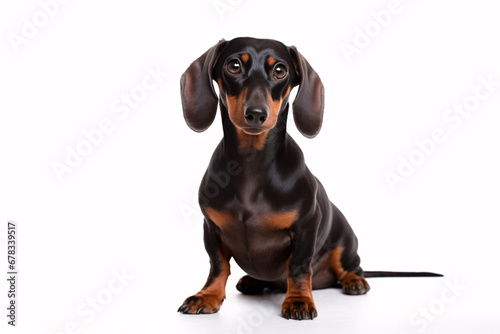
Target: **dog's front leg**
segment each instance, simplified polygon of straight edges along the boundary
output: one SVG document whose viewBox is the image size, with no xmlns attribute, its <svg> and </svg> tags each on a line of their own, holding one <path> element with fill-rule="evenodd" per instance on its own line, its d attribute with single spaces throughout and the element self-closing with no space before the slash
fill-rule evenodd
<svg viewBox="0 0 500 334">
<path fill-rule="evenodd" d="M 320 214 L 318 214 L 310 220 L 296 223 L 301 223 L 294 231 L 294 237 L 292 253 L 286 264 L 287 274 L 287 290 L 285 298 L 282 305 L 282 316 L 287 319 L 294 319 L 298 320 L 309 319 L 313 319 L 318 315 L 312 294 L 312 277 L 313 273 L 311 264 L 313 259 L 316 237 L 316 229 Z"/>
<path fill-rule="evenodd" d="M 204 237 L 205 247 L 210 259 L 210 272 L 205 286 L 196 294 L 187 298 L 181 306 L 178 311 L 187 314 L 203 314 L 216 313 L 220 308 L 225 298 L 225 288 L 228 277 L 230 274 L 230 267 L 229 263 L 231 256 L 230 252 L 221 241 L 216 226 L 211 222 L 205 219 L 204 228 Z"/>
</svg>

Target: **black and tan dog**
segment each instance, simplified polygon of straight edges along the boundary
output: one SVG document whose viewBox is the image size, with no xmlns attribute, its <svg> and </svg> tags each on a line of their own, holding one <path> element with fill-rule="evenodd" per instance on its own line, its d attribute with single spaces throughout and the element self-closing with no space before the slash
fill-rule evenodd
<svg viewBox="0 0 500 334">
<path fill-rule="evenodd" d="M 357 238 L 342 213 L 330 202 L 322 185 L 306 166 L 302 152 L 296 143 L 286 132 L 290 92 L 295 86 L 299 86 L 293 105 L 293 117 L 298 130 L 306 137 L 315 137 L 321 129 L 324 106 L 324 88 L 319 76 L 295 47 L 288 47 L 277 41 L 264 39 L 238 38 L 230 41 L 221 41 L 192 63 L 182 76 L 181 83 L 182 102 L 185 119 L 190 128 L 199 132 L 206 130 L 214 120 L 219 102 L 223 126 L 224 136 L 213 155 L 199 190 L 200 205 L 204 216 L 204 243 L 210 259 L 211 269 L 205 286 L 196 294 L 185 300 L 178 312 L 193 314 L 218 312 L 225 298 L 225 287 L 230 271 L 229 261 L 232 257 L 248 275 L 240 279 L 236 289 L 245 294 L 260 294 L 267 288 L 286 291 L 281 315 L 288 319 L 312 319 L 318 315 L 311 290 L 341 285 L 344 294 L 361 295 L 367 293 L 370 288 L 364 277 L 357 251 Z M 219 98 L 212 85 L 213 81 L 218 82 Z M 371 277 L 391 274 L 371 272 Z M 407 273 L 422 276 L 426 273 Z"/>
</svg>

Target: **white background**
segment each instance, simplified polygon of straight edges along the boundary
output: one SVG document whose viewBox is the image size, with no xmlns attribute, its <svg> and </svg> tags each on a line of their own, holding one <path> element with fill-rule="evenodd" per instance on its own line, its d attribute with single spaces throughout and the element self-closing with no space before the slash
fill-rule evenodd
<svg viewBox="0 0 500 334">
<path fill-rule="evenodd" d="M 302 333 L 321 329 L 339 333 L 497 333 L 500 329 L 498 304 L 499 248 L 498 235 L 500 187 L 500 89 L 498 85 L 458 127 L 442 119 L 450 107 L 472 100 L 480 77 L 500 81 L 500 22 L 494 1 L 400 1 L 400 12 L 378 31 L 372 11 L 386 10 L 389 1 L 225 1 L 113 1 L 67 1 L 45 22 L 41 5 L 36 1 L 2 1 L 0 8 L 0 193 L 1 251 L 4 255 L 7 220 L 18 222 L 19 242 L 18 328 L 6 326 L 7 283 L 0 283 L 1 333 Z M 198 186 L 213 150 L 222 136 L 219 115 L 211 128 L 202 134 L 193 133 L 183 122 L 178 80 L 189 64 L 220 39 L 242 36 L 272 38 L 297 47 L 321 76 L 327 93 L 323 130 L 314 140 L 301 137 L 290 118 L 289 131 L 304 150 L 308 166 L 324 185 L 332 201 L 344 212 L 359 238 L 363 269 L 368 270 L 436 271 L 446 278 L 392 279 L 370 279 L 372 289 L 367 296 L 351 297 L 332 289 L 313 292 L 320 316 L 312 322 L 286 321 L 279 317 L 282 295 L 251 298 L 239 295 L 234 287 L 242 272 L 234 263 L 227 287 L 227 299 L 218 315 L 188 317 L 175 312 L 185 298 L 199 291 L 208 274 L 208 259 L 202 242 L 202 218 L 195 203 Z M 393 192 L 383 176 L 388 172 L 397 173 L 401 158 L 418 157 L 416 141 L 427 140 L 438 127 L 447 136 Z M 65 163 L 68 152 L 86 140 L 83 131 L 91 131 L 108 118 L 114 127 L 71 172 L 58 179 L 53 169 L 54 162 Z M 169 73 L 125 118 L 112 111 L 123 95 L 136 91 L 148 74 L 147 67 Z M 357 33 L 366 28 L 372 28 L 370 41 L 348 60 L 341 50 L 342 43 L 353 45 Z M 10 41 L 14 33 L 22 37 L 24 25 L 38 19 L 39 28 L 16 49 Z M 124 286 L 114 279 L 114 273 L 124 271 L 129 277 Z M 101 300 L 92 318 L 89 300 Z M 2 254 L 2 271 L 8 271 Z"/>
</svg>

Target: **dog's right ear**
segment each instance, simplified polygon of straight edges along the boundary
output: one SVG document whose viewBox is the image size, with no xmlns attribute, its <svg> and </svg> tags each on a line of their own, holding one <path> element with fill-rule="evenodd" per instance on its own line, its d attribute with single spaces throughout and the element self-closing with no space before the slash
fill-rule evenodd
<svg viewBox="0 0 500 334">
<path fill-rule="evenodd" d="M 218 102 L 218 98 L 215 92 L 212 82 L 212 72 L 220 52 L 225 45 L 227 41 L 221 40 L 191 64 L 181 77 L 181 95 L 184 117 L 189 127 L 196 132 L 201 132 L 206 130 L 212 123 L 216 114 Z"/>
</svg>

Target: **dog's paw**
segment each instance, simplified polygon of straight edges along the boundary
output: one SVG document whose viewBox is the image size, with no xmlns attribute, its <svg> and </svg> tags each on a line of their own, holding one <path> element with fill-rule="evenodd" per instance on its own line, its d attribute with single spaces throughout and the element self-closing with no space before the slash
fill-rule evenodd
<svg viewBox="0 0 500 334">
<path fill-rule="evenodd" d="M 207 294 L 199 291 L 199 293 L 186 299 L 183 304 L 179 307 L 178 312 L 185 314 L 210 314 L 218 312 L 225 298 L 212 294 Z"/>
<path fill-rule="evenodd" d="M 249 295 L 255 295 L 262 294 L 264 291 L 269 285 L 269 283 L 264 281 L 258 280 L 248 275 L 242 277 L 239 281 L 236 286 L 237 290 L 244 294 Z"/>
<path fill-rule="evenodd" d="M 367 293 L 370 289 L 370 287 L 366 280 L 360 276 L 354 273 L 350 272 L 343 278 L 342 283 L 342 293 L 349 295 L 362 295 Z"/>
<path fill-rule="evenodd" d="M 305 296 L 301 296 L 297 297 L 286 297 L 282 305 L 282 316 L 287 319 L 304 320 L 308 319 L 313 320 L 318 314 L 316 307 L 312 298 Z"/>
</svg>

